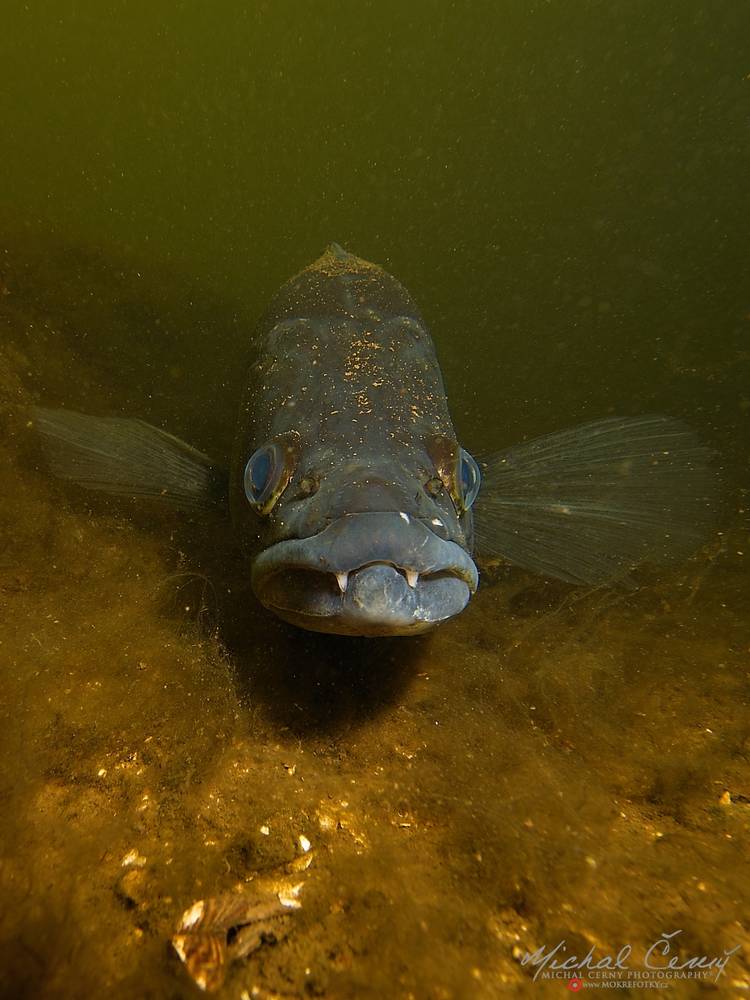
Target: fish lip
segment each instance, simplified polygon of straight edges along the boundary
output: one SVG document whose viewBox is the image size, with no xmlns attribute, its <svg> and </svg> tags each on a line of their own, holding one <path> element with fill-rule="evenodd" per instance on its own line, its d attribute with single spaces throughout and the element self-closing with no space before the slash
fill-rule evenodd
<svg viewBox="0 0 750 1000">
<path fill-rule="evenodd" d="M 331 585 L 331 574 L 299 569 L 273 574 L 269 580 L 267 589 L 260 595 L 262 603 L 279 617 L 294 625 L 310 630 L 343 635 L 370 636 L 403 636 L 421 633 L 455 616 L 465 608 L 472 596 L 467 583 L 456 576 L 439 574 L 422 578 L 416 588 L 412 588 L 400 571 L 388 563 L 371 563 L 353 572 L 353 581 L 343 594 L 336 584 Z"/>
<path fill-rule="evenodd" d="M 289 569 L 304 569 L 333 574 L 351 573 L 371 564 L 386 563 L 404 571 L 416 571 L 420 577 L 441 573 L 450 574 L 464 580 L 472 595 L 478 587 L 478 571 L 471 556 L 457 543 L 440 538 L 419 520 L 403 512 L 367 512 L 344 515 L 316 534 L 303 538 L 288 539 L 275 543 L 257 556 L 252 566 L 252 585 L 257 594 L 265 579 L 274 573 Z"/>
<path fill-rule="evenodd" d="M 478 572 L 469 554 L 457 543 L 438 538 L 425 524 L 400 512 L 346 514 L 315 535 L 278 542 L 259 555 L 252 566 L 252 586 L 261 603 L 283 619 L 306 629 L 352 635 L 414 635 L 454 616 L 465 608 L 478 584 Z M 348 585 L 343 587 L 336 577 L 346 574 Z"/>
</svg>

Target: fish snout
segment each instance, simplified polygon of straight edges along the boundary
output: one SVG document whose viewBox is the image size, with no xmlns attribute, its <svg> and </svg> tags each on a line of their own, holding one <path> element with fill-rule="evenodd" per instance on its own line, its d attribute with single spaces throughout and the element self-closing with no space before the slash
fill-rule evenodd
<svg viewBox="0 0 750 1000">
<path fill-rule="evenodd" d="M 390 511 L 398 511 L 408 504 L 410 499 L 410 491 L 401 479 L 388 474 L 386 470 L 365 468 L 347 471 L 345 482 L 341 482 L 340 476 L 330 476 L 321 489 L 319 505 L 324 504 L 326 517 L 340 518 L 348 515 Z"/>
<path fill-rule="evenodd" d="M 345 514 L 319 533 L 306 538 L 286 540 L 273 545 L 258 556 L 253 565 L 253 587 L 260 601 L 283 619 L 308 629 L 350 635 L 403 635 L 419 633 L 461 612 L 478 585 L 478 574 L 472 559 L 460 545 L 439 537 L 421 521 L 401 512 Z"/>
</svg>

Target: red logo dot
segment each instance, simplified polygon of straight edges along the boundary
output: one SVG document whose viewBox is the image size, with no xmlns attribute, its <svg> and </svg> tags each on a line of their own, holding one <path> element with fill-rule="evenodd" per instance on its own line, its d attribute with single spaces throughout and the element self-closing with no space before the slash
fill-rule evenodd
<svg viewBox="0 0 750 1000">
<path fill-rule="evenodd" d="M 574 977 L 569 980 L 567 988 L 572 992 L 576 992 L 580 991 L 583 987 L 583 979 L 576 977 Z"/>
</svg>

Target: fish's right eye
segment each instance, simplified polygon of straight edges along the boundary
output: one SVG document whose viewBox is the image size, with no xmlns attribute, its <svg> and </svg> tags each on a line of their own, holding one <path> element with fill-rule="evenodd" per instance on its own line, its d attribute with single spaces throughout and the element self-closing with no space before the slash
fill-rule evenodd
<svg viewBox="0 0 750 1000">
<path fill-rule="evenodd" d="M 257 513 L 262 516 L 270 512 L 288 484 L 294 468 L 293 457 L 289 449 L 284 449 L 277 441 L 258 448 L 247 462 L 244 472 L 244 489 L 247 500 Z"/>
</svg>

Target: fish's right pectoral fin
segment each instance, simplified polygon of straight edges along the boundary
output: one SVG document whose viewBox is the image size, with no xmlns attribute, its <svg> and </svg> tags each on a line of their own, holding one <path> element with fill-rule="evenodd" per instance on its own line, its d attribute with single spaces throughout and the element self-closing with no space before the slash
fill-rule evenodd
<svg viewBox="0 0 750 1000">
<path fill-rule="evenodd" d="M 186 507 L 209 507 L 222 499 L 223 477 L 206 455 L 165 431 L 138 419 L 94 417 L 67 410 L 33 407 L 31 414 L 34 429 L 39 433 L 50 470 L 58 478 L 72 482 L 84 488 L 122 496 L 158 498 Z"/>
<path fill-rule="evenodd" d="M 665 564 L 690 555 L 706 542 L 716 522 L 719 503 L 719 480 L 711 465 L 712 454 L 687 426 L 674 418 L 657 415 L 631 418 L 610 418 L 534 440 L 488 458 L 476 513 L 477 548 L 480 554 L 495 556 L 542 575 L 574 583 L 599 585 L 626 580 L 629 572 L 644 561 Z"/>
</svg>

